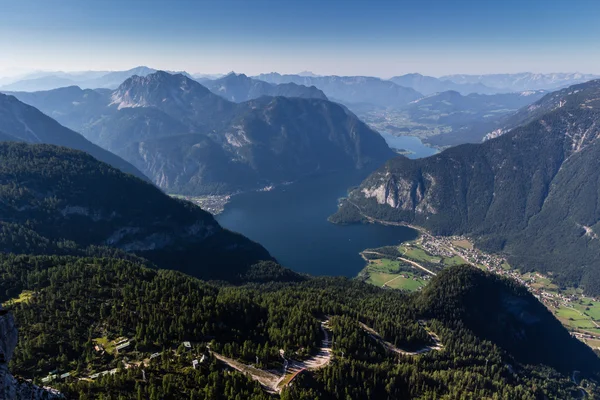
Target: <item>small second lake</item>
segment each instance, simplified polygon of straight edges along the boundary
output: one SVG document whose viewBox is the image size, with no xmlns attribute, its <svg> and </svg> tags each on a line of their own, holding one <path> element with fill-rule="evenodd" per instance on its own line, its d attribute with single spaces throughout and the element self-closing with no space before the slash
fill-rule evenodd
<svg viewBox="0 0 600 400">
<path fill-rule="evenodd" d="M 412 153 L 406 156 L 414 159 L 427 157 L 438 153 L 438 150 L 423 143 L 420 138 L 413 136 L 396 136 L 383 132 L 381 134 L 391 148 L 408 150 Z"/>
</svg>

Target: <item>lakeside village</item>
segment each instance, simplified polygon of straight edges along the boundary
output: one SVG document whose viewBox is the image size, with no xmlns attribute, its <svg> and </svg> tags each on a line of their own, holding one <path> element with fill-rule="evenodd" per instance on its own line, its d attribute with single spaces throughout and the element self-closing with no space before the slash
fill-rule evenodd
<svg viewBox="0 0 600 400">
<path fill-rule="evenodd" d="M 224 211 L 225 206 L 235 194 L 239 194 L 242 192 L 236 192 L 236 193 L 225 195 L 217 195 L 195 196 L 171 194 L 169 195 L 172 197 L 189 201 L 195 204 L 204 210 L 214 215 L 218 215 Z M 273 185 L 268 185 L 255 191 L 261 192 L 267 192 L 272 191 L 276 187 Z M 280 185 L 288 185 L 293 182 L 284 182 Z"/>
<path fill-rule="evenodd" d="M 197 196 L 177 195 L 172 194 L 171 197 L 182 199 L 189 201 L 195 204 L 204 210 L 214 215 L 220 214 L 224 209 L 225 205 L 230 201 L 232 195 L 211 195 L 196 197 Z"/>
<path fill-rule="evenodd" d="M 504 257 L 497 255 L 489 254 L 475 248 L 470 239 L 462 236 L 438 237 L 421 231 L 420 236 L 413 242 L 402 244 L 408 248 L 413 247 L 424 251 L 443 260 L 458 256 L 470 264 L 497 274 L 514 279 L 529 289 L 536 298 L 540 301 L 565 325 L 572 335 L 594 348 L 600 349 L 600 325 L 597 321 L 600 317 L 600 299 L 586 296 L 579 290 L 572 288 L 562 289 L 552 283 L 551 278 L 537 272 L 522 273 L 510 266 Z"/>
</svg>

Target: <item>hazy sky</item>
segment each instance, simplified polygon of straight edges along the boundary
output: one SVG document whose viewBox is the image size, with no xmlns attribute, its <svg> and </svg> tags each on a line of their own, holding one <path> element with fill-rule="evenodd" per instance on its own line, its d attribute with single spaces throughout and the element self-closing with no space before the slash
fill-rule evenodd
<svg viewBox="0 0 600 400">
<path fill-rule="evenodd" d="M 496 0 L 346 1 L 324 0 L 217 1 L 53 0 L 0 0 L 0 74 L 24 70 L 118 70 L 143 65 L 161 69 L 180 70 L 196 73 L 243 72 L 249 74 L 274 71 L 289 73 L 309 70 L 319 74 L 393 76 L 413 71 L 436 76 L 453 73 L 540 72 L 575 72 L 600 73 L 600 0 L 519 0 Z"/>
</svg>

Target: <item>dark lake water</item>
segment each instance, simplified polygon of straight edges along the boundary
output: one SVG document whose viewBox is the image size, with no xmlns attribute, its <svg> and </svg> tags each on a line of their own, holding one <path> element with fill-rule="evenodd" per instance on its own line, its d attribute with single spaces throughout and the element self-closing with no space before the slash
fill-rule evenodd
<svg viewBox="0 0 600 400">
<path fill-rule="evenodd" d="M 366 265 L 358 253 L 367 248 L 391 245 L 416 238 L 416 231 L 409 228 L 368 224 L 336 225 L 328 222 L 326 218 L 336 211 L 338 198 L 345 196 L 349 187 L 358 185 L 366 175 L 363 174 L 337 173 L 308 178 L 287 186 L 281 186 L 269 192 L 252 192 L 234 196 L 226 206 L 224 212 L 216 217 L 223 226 L 231 230 L 239 232 L 263 245 L 281 264 L 298 272 L 307 273 L 314 275 L 335 275 L 354 276 Z"/>
<path fill-rule="evenodd" d="M 360 173 L 339 173 L 311 177 L 286 186 L 280 186 L 269 192 L 252 192 L 234 196 L 226 206 L 223 213 L 216 217 L 222 226 L 245 235 L 251 239 L 260 243 L 283 265 L 296 271 L 316 275 L 341 275 L 354 277 L 366 264 L 359 254 L 364 249 L 396 244 L 416 238 L 418 232 L 409 228 L 368 224 L 336 225 L 328 222 L 327 218 L 336 211 L 339 197 L 346 197 L 348 188 L 358 185 L 368 174 L 364 172 Z M 436 149 L 426 146 L 417 137 L 403 136 L 399 137 L 384 133 L 382 135 L 390 147 L 409 150 L 414 153 L 408 156 L 414 158 L 426 157 L 437 153 Z"/>
</svg>

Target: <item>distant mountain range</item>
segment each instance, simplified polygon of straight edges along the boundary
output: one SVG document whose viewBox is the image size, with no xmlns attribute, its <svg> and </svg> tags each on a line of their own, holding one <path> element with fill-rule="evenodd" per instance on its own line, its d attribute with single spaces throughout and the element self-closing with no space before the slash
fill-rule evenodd
<svg viewBox="0 0 600 400">
<path fill-rule="evenodd" d="M 516 281 L 468 265 L 441 269 L 420 292 L 408 294 L 340 277 L 310 277 L 282 268 L 261 245 L 221 227 L 211 215 L 189 202 L 172 198 L 150 183 L 118 169 L 139 171 L 48 116 L 72 126 L 133 162 L 165 190 L 188 194 L 229 193 L 336 169 L 372 168 L 393 155 L 382 138 L 342 105 L 327 100 L 319 89 L 285 84 L 263 84 L 245 76 L 231 75 L 220 83 L 230 101 L 184 75 L 159 72 L 128 78 L 115 89 L 83 89 L 73 86 L 48 91 L 14 94 L 48 114 L 9 96 L 0 94 L 0 183 L 0 300 L 11 307 L 0 312 L 0 398 L 56 398 L 32 385 L 51 375 L 66 398 L 197 398 L 205 396 L 250 399 L 270 399 L 283 379 L 295 379 L 292 385 L 282 389 L 281 397 L 302 399 L 431 398 L 575 399 L 597 397 L 600 360 L 595 352 L 570 334 L 544 305 Z M 546 95 L 530 106 L 530 99 L 543 93 L 465 96 L 451 90 L 403 105 L 414 120 L 432 118 L 451 123 L 526 104 L 504 123 L 513 130 L 480 144 L 458 146 L 426 159 L 393 158 L 351 192 L 333 219 L 341 223 L 371 219 L 418 224 L 440 234 L 468 233 L 485 249 L 507 252 L 515 266 L 551 271 L 559 284 L 578 284 L 590 294 L 600 294 L 600 81 L 593 81 Z M 282 348 L 293 365 L 310 366 L 317 361 L 322 369 L 281 372 Z M 306 98 L 264 95 L 268 91 L 307 94 Z M 241 374 L 229 367 L 251 365 L 255 375 Z"/>
<path fill-rule="evenodd" d="M 488 134 L 502 128 L 507 124 L 506 120 L 521 108 L 534 102 L 542 97 L 546 91 L 529 91 L 514 93 L 504 93 L 485 95 L 473 93 L 468 95 L 463 95 L 456 91 L 444 91 L 421 98 L 396 109 L 387 109 L 370 105 L 352 106 L 351 108 L 359 117 L 376 130 L 396 135 L 410 135 L 420 137 L 423 142 L 440 148 L 467 143 L 479 143 Z"/>
<path fill-rule="evenodd" d="M 482 75 L 480 80 L 470 76 L 452 76 L 441 78 L 412 74 L 394 77 L 387 81 L 370 77 L 358 77 L 281 75 L 276 73 L 258 75 L 254 78 L 276 84 L 291 82 L 303 85 L 313 85 L 324 92 L 330 100 L 344 104 L 370 126 L 379 131 L 403 135 L 408 134 L 421 137 L 426 143 L 441 148 L 466 143 L 478 143 L 489 133 L 503 128 L 506 124 L 504 120 L 518 109 L 541 98 L 545 86 L 551 89 L 586 80 L 592 75 L 564 74 L 538 75 L 530 74 L 508 74 L 500 76 Z"/>
<path fill-rule="evenodd" d="M 145 175 L 128 162 L 89 141 L 81 135 L 63 126 L 37 109 L 20 101 L 16 97 L 0 94 L 0 139 L 4 141 L 12 141 L 39 144 L 53 144 L 87 152 L 99 160 L 106 162 L 114 167 L 143 179 L 147 179 Z"/>
<path fill-rule="evenodd" d="M 50 90 L 70 86 L 76 86 L 93 89 L 100 88 L 106 88 L 113 89 L 117 87 L 124 81 L 134 75 L 141 76 L 146 76 L 158 70 L 142 66 L 124 71 L 93 71 L 69 73 L 62 72 L 40 73 L 35 73 L 14 82 L 0 86 L 0 91 L 22 91 L 29 92 Z M 189 77 L 189 74 L 183 73 L 184 74 Z"/>
<path fill-rule="evenodd" d="M 389 79 L 399 85 L 412 88 L 426 95 L 451 90 L 466 95 L 471 93 L 488 94 L 519 92 L 535 90 L 553 90 L 599 78 L 600 75 L 572 73 L 539 74 L 531 73 L 507 74 L 472 75 L 449 75 L 438 78 L 414 73 L 394 77 Z"/>
<path fill-rule="evenodd" d="M 415 73 L 392 77 L 388 80 L 365 76 L 322 76 L 306 71 L 296 74 L 283 75 L 276 73 L 261 74 L 253 78 L 276 84 L 283 83 L 293 83 L 316 87 L 322 90 L 328 97 L 350 103 L 369 102 L 352 92 L 352 88 L 343 89 L 343 86 L 336 86 L 342 82 L 356 89 L 359 82 L 367 89 L 366 98 L 372 98 L 375 92 L 394 101 L 371 102 L 376 105 L 395 106 L 398 101 L 393 94 L 393 89 L 383 87 L 381 81 L 394 83 L 405 88 L 411 88 L 420 93 L 427 96 L 435 93 L 452 90 L 465 95 L 473 93 L 484 94 L 519 92 L 530 90 L 553 90 L 599 78 L 600 75 L 575 73 L 556 73 L 546 74 L 532 73 L 475 75 L 461 74 L 443 76 L 438 78 Z M 54 89 L 74 85 L 84 88 L 105 88 L 114 89 L 132 75 L 145 76 L 158 70 L 144 66 L 139 66 L 125 71 L 82 71 L 78 72 L 44 71 L 36 72 L 14 77 L 0 78 L 0 91 L 37 91 Z M 182 71 L 177 72 L 167 71 L 174 73 L 180 73 L 201 83 L 222 78 L 230 74 L 189 74 Z"/>
<path fill-rule="evenodd" d="M 420 225 L 439 235 L 464 234 L 476 237 L 480 246 L 488 250 L 505 252 L 518 268 L 553 272 L 557 282 L 582 287 L 589 294 L 600 295 L 600 219 L 597 188 L 600 177 L 600 81 L 592 81 L 549 94 L 517 115 L 524 124 L 499 137 L 477 145 L 456 146 L 432 157 L 416 160 L 397 157 L 375 172 L 353 191 L 333 219 L 346 222 L 361 219 L 364 215 L 383 220 Z"/>
<path fill-rule="evenodd" d="M 270 96 L 274 97 L 278 96 L 289 97 L 312 98 L 327 100 L 327 98 L 322 91 L 313 86 L 309 87 L 293 83 L 277 84 L 272 84 L 256 79 L 250 78 L 243 74 L 230 73 L 226 76 L 215 80 L 206 80 L 201 83 L 214 93 L 234 102 L 242 102 L 255 99 L 264 96 Z"/>
<path fill-rule="evenodd" d="M 542 91 L 532 91 L 526 92 L 488 95 L 476 94 L 462 95 L 455 91 L 446 91 L 425 97 L 410 103 L 403 108 L 410 116 L 411 120 L 418 122 L 425 122 L 433 119 L 442 124 L 452 124 L 470 121 L 476 118 L 493 117 L 497 115 L 516 111 L 542 98 L 548 92 Z"/>
<path fill-rule="evenodd" d="M 312 173 L 351 168 L 375 167 L 394 155 L 380 135 L 363 124 L 356 116 L 340 105 L 318 98 L 263 97 L 238 104 L 225 100 L 197 82 L 183 75 L 174 75 L 164 72 L 157 72 L 144 77 L 135 76 L 128 79 L 115 90 L 85 90 L 75 87 L 32 93 L 14 93 L 18 97 L 79 132 L 95 143 L 120 155 L 138 167 L 158 185 L 169 192 L 184 194 L 230 193 L 293 180 Z M 305 87 L 313 92 L 320 98 L 320 92 Z"/>
<path fill-rule="evenodd" d="M 450 80 L 439 79 L 434 77 L 421 75 L 421 74 L 416 73 L 399 76 L 396 76 L 389 79 L 391 81 L 401 86 L 412 88 L 426 96 L 436 93 L 447 91 L 455 91 L 465 95 L 473 93 L 486 94 L 493 94 L 498 92 L 498 89 L 488 87 L 483 84 L 478 82 L 474 83 L 456 83 Z"/>
<path fill-rule="evenodd" d="M 453 82 L 457 84 L 466 85 L 480 84 L 488 87 L 507 92 L 516 92 L 530 90 L 553 90 L 600 78 L 600 75 L 575 73 L 555 73 L 545 74 L 524 72 L 526 73 L 508 74 L 466 75 L 449 75 L 440 77 L 439 79 Z"/>
<path fill-rule="evenodd" d="M 429 96 L 411 103 L 403 108 L 403 113 L 412 123 L 429 127 L 433 126 L 442 131 L 449 129 L 451 131 L 424 138 L 425 142 L 435 146 L 443 147 L 457 145 L 465 143 L 479 143 L 489 133 L 508 125 L 516 112 L 542 98 L 547 92 L 542 90 L 513 93 L 506 93 L 483 95 L 474 93 L 464 96 L 454 91 L 443 92 Z"/>
<path fill-rule="evenodd" d="M 423 97 L 422 94 L 413 89 L 400 86 L 392 82 L 373 77 L 353 76 L 311 76 L 289 75 L 281 75 L 277 73 L 260 74 L 254 78 L 274 84 L 293 83 L 306 86 L 314 86 L 323 91 L 327 97 L 331 100 L 339 102 L 351 108 L 355 104 L 367 103 L 382 107 L 400 107 L 410 102 Z"/>
</svg>

